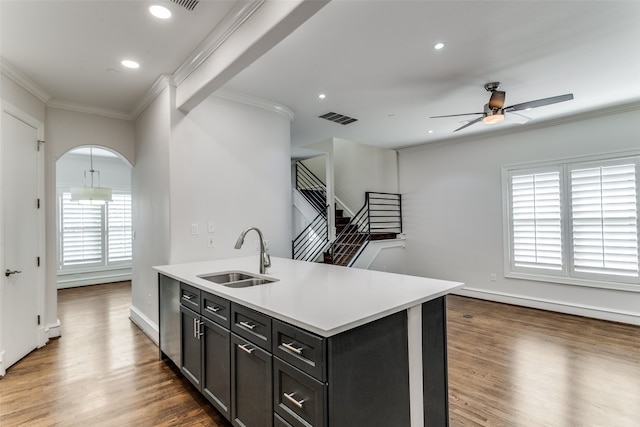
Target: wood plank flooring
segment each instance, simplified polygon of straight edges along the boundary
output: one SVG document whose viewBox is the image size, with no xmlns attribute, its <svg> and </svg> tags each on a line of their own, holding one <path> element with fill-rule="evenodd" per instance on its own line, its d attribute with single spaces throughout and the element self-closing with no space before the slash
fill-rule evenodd
<svg viewBox="0 0 640 427">
<path fill-rule="evenodd" d="M 528 426 L 571 427 L 575 426 L 630 427 L 640 426 L 640 327 L 448 295 L 448 343 L 450 418 L 452 426 Z"/>
<path fill-rule="evenodd" d="M 452 296 L 447 298 L 450 414 L 450 426 L 536 426 L 571 427 L 575 426 L 640 427 L 640 328 L 632 326 Z M 171 365 L 159 360 L 157 347 L 128 319 L 130 303 L 130 282 L 59 290 L 59 317 L 63 326 L 62 337 L 35 351 L 13 366 L 0 381 L 0 426 L 198 426 L 229 427 L 227 423 Z"/>
</svg>

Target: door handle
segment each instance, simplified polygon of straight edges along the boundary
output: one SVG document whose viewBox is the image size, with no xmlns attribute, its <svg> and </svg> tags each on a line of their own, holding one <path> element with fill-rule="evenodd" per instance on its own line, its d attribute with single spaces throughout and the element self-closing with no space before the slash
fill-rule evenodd
<svg viewBox="0 0 640 427">
<path fill-rule="evenodd" d="M 8 269 L 6 269 L 5 272 L 5 276 L 8 277 L 13 274 L 21 273 L 21 271 L 16 270 L 12 271 Z"/>
</svg>

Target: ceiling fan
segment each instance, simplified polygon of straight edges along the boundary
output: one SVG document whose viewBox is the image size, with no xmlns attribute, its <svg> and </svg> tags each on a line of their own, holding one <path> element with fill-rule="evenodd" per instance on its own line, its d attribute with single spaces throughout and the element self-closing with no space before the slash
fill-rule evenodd
<svg viewBox="0 0 640 427">
<path fill-rule="evenodd" d="M 489 82 L 484 85 L 485 90 L 492 93 L 489 102 L 485 104 L 483 112 L 457 114 L 449 115 L 433 116 L 429 118 L 440 118 L 482 114 L 482 116 L 470 121 L 462 126 L 453 131 L 456 132 L 481 121 L 487 124 L 499 123 L 504 121 L 505 113 L 510 113 L 519 116 L 527 121 L 529 118 L 515 112 L 539 107 L 561 102 L 568 101 L 573 99 L 573 94 L 568 94 L 545 98 L 504 107 L 506 92 L 497 90 L 500 86 L 500 82 Z"/>
</svg>

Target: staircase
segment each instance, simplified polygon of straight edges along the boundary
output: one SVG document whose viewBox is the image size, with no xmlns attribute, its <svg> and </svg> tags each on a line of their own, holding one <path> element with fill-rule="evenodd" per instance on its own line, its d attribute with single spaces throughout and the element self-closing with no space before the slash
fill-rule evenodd
<svg viewBox="0 0 640 427">
<path fill-rule="evenodd" d="M 340 229 L 336 224 L 337 232 L 336 238 L 324 255 L 324 262 L 344 266 L 351 266 L 371 240 L 395 239 L 402 231 L 401 195 L 393 193 L 387 193 L 367 192 L 364 205 L 351 220 L 342 219 Z M 338 218 L 335 223 L 338 224 Z"/>
<path fill-rule="evenodd" d="M 344 209 L 337 209 L 336 207 L 335 211 L 334 222 L 336 229 L 336 235 L 340 235 L 345 229 L 351 221 L 351 217 L 344 217 Z M 327 249 L 323 255 L 323 263 L 333 264 L 332 257 Z M 353 252 L 345 242 L 344 247 L 341 247 L 341 250 L 346 253 L 347 249 L 355 254 L 359 248 L 351 248 L 355 250 Z"/>
<path fill-rule="evenodd" d="M 322 252 L 324 263 L 346 266 L 352 265 L 370 241 L 374 240 L 395 239 L 402 231 L 401 198 L 400 194 L 369 192 L 365 193 L 365 204 L 352 218 L 344 215 L 344 210 L 336 207 L 334 221 L 336 232 L 336 239 L 329 245 L 328 213 L 329 207 L 326 203 L 326 188 L 323 182 L 301 163 L 296 163 L 296 188 L 300 193 L 318 213 L 311 223 L 292 241 L 292 255 L 295 260 L 316 261 Z"/>
</svg>

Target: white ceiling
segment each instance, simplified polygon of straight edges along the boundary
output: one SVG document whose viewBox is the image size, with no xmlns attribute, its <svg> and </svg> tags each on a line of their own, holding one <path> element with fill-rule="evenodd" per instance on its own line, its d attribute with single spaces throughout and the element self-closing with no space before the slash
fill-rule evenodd
<svg viewBox="0 0 640 427">
<path fill-rule="evenodd" d="M 140 0 L 66 0 L 0 0 L 0 55 L 49 94 L 54 103 L 67 103 L 90 107 L 117 115 L 130 116 L 137 104 L 161 74 L 175 72 L 179 67 L 237 2 L 231 1 L 201 1 L 193 12 L 165 0 L 155 2 Z M 171 19 L 165 21 L 152 17 L 147 10 L 152 3 L 168 5 L 174 13 Z M 142 66 L 135 70 L 125 68 L 119 63 L 123 59 L 134 59 Z"/>
<path fill-rule="evenodd" d="M 224 88 L 283 104 L 296 114 L 292 124 L 292 145 L 301 146 L 335 136 L 390 149 L 517 126 L 523 129 L 546 120 L 573 115 L 607 107 L 640 102 L 640 1 L 372 1 L 334 0 L 274 48 L 231 80 Z M 193 13 L 166 2 L 176 12 L 170 22 L 160 22 L 146 13 L 149 2 L 121 0 L 105 1 L 0 1 L 1 55 L 59 101 L 129 114 L 161 73 L 173 73 L 237 1 L 201 1 Z M 507 94 L 506 105 L 573 92 L 574 100 L 525 112 L 532 120 L 526 124 L 474 125 L 453 134 L 464 118 L 429 119 L 433 115 L 480 112 L 490 96 L 482 87 L 489 81 L 500 81 Z M 331 111 L 360 119 L 347 127 L 318 119 L 318 115 Z M 140 70 L 125 70 L 117 63 L 127 55 L 143 63 Z M 447 46 L 436 52 L 432 46 L 441 40 Z M 323 101 L 317 98 L 320 91 L 328 95 Z"/>
</svg>

